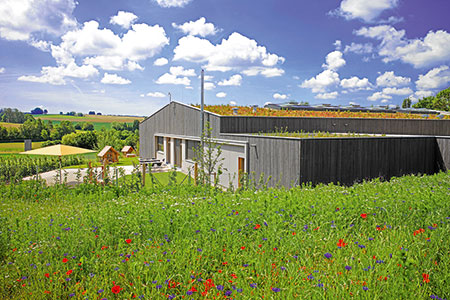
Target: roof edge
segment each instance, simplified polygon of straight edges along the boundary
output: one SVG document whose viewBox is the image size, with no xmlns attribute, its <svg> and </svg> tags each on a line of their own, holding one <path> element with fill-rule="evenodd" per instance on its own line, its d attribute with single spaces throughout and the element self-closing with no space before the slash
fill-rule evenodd
<svg viewBox="0 0 450 300">
<path fill-rule="evenodd" d="M 144 122 L 151 117 L 155 115 L 168 106 L 172 103 L 175 103 L 186 107 L 192 109 L 199 111 L 201 111 L 202 110 L 191 105 L 186 104 L 178 101 L 172 100 L 172 101 L 165 105 L 149 116 L 140 122 L 140 124 Z M 206 110 L 204 111 L 209 114 L 215 116 L 220 117 L 223 116 Z"/>
</svg>

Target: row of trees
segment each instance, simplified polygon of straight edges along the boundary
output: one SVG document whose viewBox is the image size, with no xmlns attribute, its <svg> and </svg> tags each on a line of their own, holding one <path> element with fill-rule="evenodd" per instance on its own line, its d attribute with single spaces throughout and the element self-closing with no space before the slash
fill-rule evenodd
<svg viewBox="0 0 450 300">
<path fill-rule="evenodd" d="M 424 108 L 443 111 L 450 111 L 450 87 L 443 90 L 438 93 L 434 96 L 425 97 L 421 99 L 416 103 L 412 105 L 412 101 L 408 98 L 404 99 L 402 105 L 403 108 L 410 108 L 411 106 L 414 108 Z"/>
<path fill-rule="evenodd" d="M 24 123 L 26 119 L 25 114 L 21 112 L 17 109 L 7 108 L 3 108 L 5 109 L 0 109 L 0 120 L 1 122 L 14 123 Z"/>
</svg>

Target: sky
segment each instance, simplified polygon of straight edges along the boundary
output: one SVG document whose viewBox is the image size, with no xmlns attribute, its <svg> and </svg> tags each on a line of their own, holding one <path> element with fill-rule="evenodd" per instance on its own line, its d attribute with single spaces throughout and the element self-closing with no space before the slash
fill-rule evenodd
<svg viewBox="0 0 450 300">
<path fill-rule="evenodd" d="M 414 102 L 450 86 L 450 1 L 446 0 L 243 0 L 1 0 L 0 11 L 0 107 L 10 107 L 25 111 L 38 107 L 46 108 L 51 113 L 73 111 L 86 113 L 91 110 L 108 114 L 147 116 L 168 103 L 170 99 L 189 104 L 200 103 L 200 75 L 203 68 L 205 73 L 205 104 L 263 105 L 268 102 L 279 103 L 290 101 L 340 105 L 358 104 L 363 106 L 400 105 L 408 97 Z"/>
</svg>

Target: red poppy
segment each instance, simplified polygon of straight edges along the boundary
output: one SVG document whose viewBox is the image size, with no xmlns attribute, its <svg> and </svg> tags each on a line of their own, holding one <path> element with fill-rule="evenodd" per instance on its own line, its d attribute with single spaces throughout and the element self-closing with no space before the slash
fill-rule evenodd
<svg viewBox="0 0 450 300">
<path fill-rule="evenodd" d="M 244 250 L 245 248 L 245 246 L 243 246 L 242 245 L 241 250 Z"/>
<path fill-rule="evenodd" d="M 62 262 L 65 263 L 69 260 L 67 258 L 63 258 Z"/>
<path fill-rule="evenodd" d="M 255 224 L 257 225 L 253 228 L 256 229 L 258 229 L 262 226 L 259 224 Z"/>
<path fill-rule="evenodd" d="M 114 285 L 111 290 L 112 290 L 112 293 L 117 294 L 124 288 L 119 287 L 121 286 L 115 285 Z"/>
<path fill-rule="evenodd" d="M 127 244 L 129 244 L 133 241 L 131 239 L 127 239 L 125 240 Z"/>
<path fill-rule="evenodd" d="M 362 217 L 360 218 L 366 219 L 367 218 L 367 214 L 364 213 L 360 215 Z"/>
<path fill-rule="evenodd" d="M 344 247 L 348 244 L 346 243 L 345 243 L 343 239 L 339 239 L 339 242 L 337 244 L 338 247 Z"/>
<path fill-rule="evenodd" d="M 424 273 L 422 274 L 423 280 L 423 282 L 428 283 L 430 282 L 429 278 L 429 274 Z"/>
<path fill-rule="evenodd" d="M 44 276 L 48 278 L 49 278 L 50 274 L 49 276 L 49 273 L 45 273 Z"/>
<path fill-rule="evenodd" d="M 68 275 L 72 274 L 73 270 L 69 270 L 65 273 Z"/>
</svg>

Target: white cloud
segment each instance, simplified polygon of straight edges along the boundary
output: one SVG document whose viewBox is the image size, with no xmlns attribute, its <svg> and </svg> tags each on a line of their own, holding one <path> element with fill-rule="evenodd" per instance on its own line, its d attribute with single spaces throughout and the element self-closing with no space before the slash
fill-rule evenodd
<svg viewBox="0 0 450 300">
<path fill-rule="evenodd" d="M 191 80 L 187 77 L 191 77 L 196 76 L 195 70 L 193 69 L 185 69 L 181 66 L 173 66 L 175 67 L 170 67 L 169 72 L 162 75 L 162 76 L 157 79 L 156 83 L 159 84 L 168 84 L 181 85 L 190 86 Z"/>
<path fill-rule="evenodd" d="M 205 37 L 209 35 L 214 35 L 218 31 L 214 24 L 210 23 L 206 23 L 206 20 L 203 16 L 196 21 L 193 21 L 187 22 L 181 25 L 177 25 L 176 23 L 172 23 L 172 27 L 181 31 L 184 33 L 189 35 Z"/>
<path fill-rule="evenodd" d="M 417 81 L 415 82 L 417 89 L 421 90 L 436 89 L 442 87 L 446 85 L 450 82 L 450 69 L 446 64 L 441 66 L 433 69 L 428 72 L 424 75 L 420 75 Z"/>
<path fill-rule="evenodd" d="M 333 45 L 335 46 L 336 50 L 341 50 L 342 45 L 342 41 L 340 40 L 336 40 L 334 44 Z"/>
<path fill-rule="evenodd" d="M 276 93 L 274 95 L 273 93 L 273 98 L 276 99 L 283 100 L 287 99 L 288 96 L 286 94 L 282 94 Z"/>
<path fill-rule="evenodd" d="M 307 80 L 303 81 L 300 87 L 305 88 L 309 88 L 311 89 L 313 93 L 324 93 L 327 87 L 335 85 L 340 83 L 339 74 L 336 72 L 332 70 L 325 70 L 316 76 Z"/>
<path fill-rule="evenodd" d="M 415 96 L 417 96 L 417 100 L 425 97 L 433 96 L 435 94 L 431 91 L 427 91 L 421 90 L 422 91 L 417 91 L 415 92 Z"/>
<path fill-rule="evenodd" d="M 191 82 L 189 78 L 185 77 L 178 77 L 175 75 L 169 73 L 165 73 L 156 80 L 156 83 L 159 84 L 167 84 L 182 85 L 189 86 Z"/>
<path fill-rule="evenodd" d="M 358 54 L 362 55 L 363 54 L 369 54 L 373 52 L 373 45 L 370 43 L 361 44 L 352 42 L 350 45 L 346 45 L 345 50 L 344 48 L 344 53 L 352 52 Z"/>
<path fill-rule="evenodd" d="M 389 87 L 388 88 L 384 88 L 382 92 L 383 95 L 407 95 L 412 93 L 413 91 L 409 88 L 408 87 L 402 88 L 398 88 L 392 87 L 394 88 Z"/>
<path fill-rule="evenodd" d="M 175 7 L 183 7 L 188 4 L 192 0 L 156 0 L 157 4 L 162 7 L 166 8 Z"/>
<path fill-rule="evenodd" d="M 55 35 L 59 35 L 77 25 L 77 21 L 72 15 L 73 10 L 75 9 L 76 3 L 74 0 L 42 0 L 38 1 L 32 0 L 2 0 L 0 7 L 0 37 L 9 40 L 17 40 L 26 41 L 32 39 L 33 33 L 45 32 Z"/>
<path fill-rule="evenodd" d="M 300 80 L 300 77 L 295 75 L 294 77 L 293 75 L 293 79 L 296 80 Z"/>
<path fill-rule="evenodd" d="M 216 94 L 216 97 L 219 98 L 224 98 L 228 95 L 224 92 L 220 92 Z"/>
<path fill-rule="evenodd" d="M 383 11 L 394 8 L 398 5 L 398 0 L 378 0 L 374 1 L 360 0 L 343 0 L 341 3 L 339 8 L 335 10 L 332 14 L 336 14 L 341 16 L 348 20 L 355 19 L 361 19 L 366 22 L 371 22 L 375 20 Z"/>
<path fill-rule="evenodd" d="M 386 103 L 389 103 L 391 101 L 385 99 L 380 102 L 384 104 Z"/>
<path fill-rule="evenodd" d="M 225 79 L 219 82 L 218 85 L 221 86 L 240 86 L 242 82 L 242 76 L 238 74 L 234 74 L 236 75 L 232 75 L 229 79 Z"/>
<path fill-rule="evenodd" d="M 88 65 L 78 66 L 74 61 L 65 66 L 51 67 L 42 67 L 41 76 L 36 76 L 32 75 L 26 76 L 21 76 L 17 79 L 20 81 L 24 81 L 44 83 L 48 83 L 54 85 L 66 85 L 65 77 L 79 78 L 84 79 L 94 76 L 98 75 L 98 70 L 92 66 Z"/>
<path fill-rule="evenodd" d="M 196 76 L 195 70 L 193 69 L 184 69 L 184 67 L 180 66 L 174 66 L 169 68 L 170 73 L 176 76 L 185 76 L 189 77 Z"/>
<path fill-rule="evenodd" d="M 334 99 L 338 96 L 338 92 L 334 91 L 336 92 L 325 93 L 321 93 L 316 95 L 315 98 L 318 99 Z"/>
<path fill-rule="evenodd" d="M 411 82 L 411 79 L 407 77 L 397 76 L 394 73 L 394 71 L 389 71 L 377 77 L 376 81 L 377 85 L 377 86 L 390 87 L 395 87 L 407 85 Z"/>
<path fill-rule="evenodd" d="M 363 78 L 361 79 L 355 76 L 350 78 L 344 79 L 342 79 L 340 83 L 341 87 L 348 89 L 361 90 L 370 90 L 372 86 L 368 79 L 367 78 Z"/>
<path fill-rule="evenodd" d="M 163 98 L 167 96 L 163 93 L 159 92 L 150 92 L 145 95 L 147 96 L 157 98 Z"/>
<path fill-rule="evenodd" d="M 258 45 L 256 41 L 248 38 L 234 31 L 227 39 L 223 39 L 220 44 L 214 45 L 206 39 L 202 39 L 194 36 L 186 36 L 181 38 L 178 42 L 178 44 L 174 50 L 174 61 L 182 60 L 186 61 L 206 64 L 204 67 L 209 71 L 220 71 L 224 72 L 233 70 L 244 71 L 249 75 L 262 75 L 267 77 L 278 76 L 282 74 L 283 70 L 276 68 L 277 64 L 282 64 L 285 59 L 275 54 L 268 53 L 266 47 Z"/>
<path fill-rule="evenodd" d="M 85 63 L 89 63 L 100 67 L 106 70 L 110 70 L 131 69 L 142 69 L 135 64 L 140 60 L 144 60 L 155 55 L 160 52 L 163 47 L 169 43 L 169 40 L 166 36 L 164 29 L 158 25 L 150 26 L 146 24 L 133 24 L 131 29 L 129 30 L 121 37 L 115 34 L 109 29 L 99 29 L 99 24 L 95 21 L 84 22 L 82 28 L 66 33 L 62 38 L 62 42 L 60 45 L 51 47 L 53 56 L 60 65 L 73 57 L 85 57 Z M 129 64 L 130 60 L 133 63 Z"/>
<path fill-rule="evenodd" d="M 405 30 L 397 30 L 393 27 L 389 25 L 380 25 L 373 27 L 364 27 L 355 32 L 356 35 L 362 36 L 379 40 L 381 42 L 378 48 L 378 54 L 383 57 L 385 63 L 397 60 L 410 64 L 417 68 L 433 66 L 450 60 L 450 49 L 448 46 L 450 43 L 450 34 L 442 29 L 435 32 L 431 31 L 423 38 L 419 39 L 407 39 L 405 36 Z"/>
<path fill-rule="evenodd" d="M 376 101 L 382 99 L 392 99 L 392 96 L 383 94 L 382 92 L 375 92 L 375 93 L 368 97 L 367 99 L 370 101 Z"/>
<path fill-rule="evenodd" d="M 101 83 L 108 84 L 126 85 L 131 83 L 131 81 L 127 79 L 121 77 L 116 74 L 113 74 L 105 73 L 103 78 L 101 79 Z"/>
<path fill-rule="evenodd" d="M 167 64 L 168 64 L 168 60 L 166 58 L 162 57 L 161 57 L 157 59 L 156 59 L 153 64 L 156 66 L 163 66 Z"/>
<path fill-rule="evenodd" d="M 346 61 L 341 57 L 343 56 L 342 52 L 338 51 L 332 51 L 334 52 L 330 52 L 326 57 L 326 63 L 322 65 L 323 68 L 336 71 L 337 70 L 346 64 Z"/>
<path fill-rule="evenodd" d="M 118 25 L 126 29 L 130 28 L 131 26 L 138 18 L 136 15 L 130 12 L 120 11 L 119 10 L 117 15 L 110 18 L 110 23 Z"/>
<path fill-rule="evenodd" d="M 210 82 L 205 82 L 204 85 L 204 89 L 207 90 L 211 90 L 215 88 L 216 87 L 214 83 Z"/>
<path fill-rule="evenodd" d="M 0 74 L 3 73 L 5 73 L 5 69 L 6 68 L 2 67 L 0 69 Z"/>
</svg>

